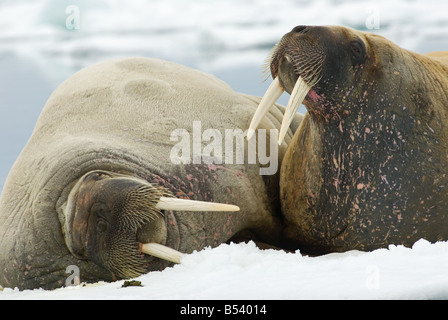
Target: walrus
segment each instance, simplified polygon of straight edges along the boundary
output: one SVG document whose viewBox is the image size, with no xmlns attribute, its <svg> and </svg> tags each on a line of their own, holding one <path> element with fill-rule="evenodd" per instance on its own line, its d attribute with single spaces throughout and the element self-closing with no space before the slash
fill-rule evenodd
<svg viewBox="0 0 448 320">
<path fill-rule="evenodd" d="M 235 155 L 242 151 L 235 146 L 218 150 L 219 134 L 227 138 L 227 130 L 245 131 L 261 99 L 234 92 L 228 85 L 213 76 L 168 61 L 146 58 L 128 58 L 107 61 L 86 68 L 76 73 L 57 88 L 46 103 L 30 139 L 9 173 L 0 201 L 0 285 L 6 287 L 54 289 L 66 285 L 66 280 L 76 269 L 82 282 L 111 281 L 135 277 L 153 270 L 161 270 L 178 260 L 176 253 L 190 253 L 208 246 L 213 247 L 246 233 L 253 239 L 276 246 L 281 242 L 281 220 L 279 209 L 278 171 L 263 175 L 259 170 L 268 168 L 266 161 L 248 162 L 248 142 L 242 146 L 246 158 L 240 163 L 235 160 Z M 279 130 L 284 110 L 278 105 L 260 125 L 266 129 L 266 154 L 269 154 L 271 133 Z M 277 150 L 280 162 L 286 149 L 286 143 Z M 195 125 L 200 125 L 199 144 L 194 137 Z M 180 148 L 191 143 L 193 151 Z M 293 137 L 290 131 L 287 142 Z M 298 127 L 301 118 L 295 120 Z"/>
<path fill-rule="evenodd" d="M 280 201 L 285 224 L 285 234 L 291 246 L 312 254 L 358 250 L 368 251 L 392 244 L 410 246 L 421 238 L 434 242 L 448 239 L 448 51 L 420 54 L 402 48 L 381 36 L 338 26 L 297 26 L 282 37 L 269 58 L 269 69 L 274 80 L 263 98 L 250 126 L 252 134 L 264 113 L 284 90 L 291 94 L 280 135 L 280 142 L 290 119 L 302 102 L 308 110 L 291 143 L 282 162 L 280 178 Z"/>
</svg>

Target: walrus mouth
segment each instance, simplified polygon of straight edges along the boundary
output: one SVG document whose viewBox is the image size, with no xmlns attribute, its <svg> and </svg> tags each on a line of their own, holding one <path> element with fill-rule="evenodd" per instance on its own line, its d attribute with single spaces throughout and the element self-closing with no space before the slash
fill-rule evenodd
<svg viewBox="0 0 448 320">
<path fill-rule="evenodd" d="M 174 211 L 193 211 L 197 212 L 208 211 L 208 212 L 215 211 L 230 212 L 235 211 L 239 211 L 240 207 L 230 204 L 182 199 L 171 197 L 162 196 L 157 200 L 157 204 L 153 207 L 158 214 L 155 215 L 162 215 L 161 210 Z M 181 259 L 184 255 L 183 253 L 159 243 L 145 243 L 139 242 L 139 251 L 143 253 L 160 259 L 179 264 Z M 136 189 L 138 194 L 151 194 L 153 187 L 149 185 L 144 185 Z M 153 197 L 138 197 L 134 197 L 134 203 L 137 198 L 149 202 L 147 201 Z M 150 208 L 153 206 L 147 204 L 145 207 Z M 152 210 L 147 209 L 147 213 Z M 146 213 L 140 213 L 143 215 Z M 150 219 L 154 221 L 156 219 Z"/>
<path fill-rule="evenodd" d="M 294 28 L 292 32 L 284 36 L 274 48 L 268 60 L 273 81 L 263 97 L 251 121 L 248 132 L 248 140 L 252 137 L 256 129 L 268 111 L 280 97 L 286 89 L 289 93 L 288 86 L 293 87 L 289 101 L 283 118 L 278 140 L 279 146 L 283 141 L 286 133 L 298 109 L 305 99 L 310 90 L 320 81 L 322 74 L 322 67 L 325 59 L 325 55 L 320 49 L 305 42 L 291 41 L 291 34 L 296 32 Z M 299 31 L 304 32 L 305 28 Z"/>
<path fill-rule="evenodd" d="M 194 211 L 239 211 L 240 209 L 238 206 L 227 204 L 208 202 L 199 201 L 165 197 L 161 197 L 156 206 L 157 209 L 162 210 Z M 169 261 L 177 264 L 181 264 L 181 259 L 184 255 L 184 254 L 174 249 L 158 243 L 147 243 L 143 244 L 140 244 L 140 251 L 148 255 L 156 257 L 160 259 Z"/>
<path fill-rule="evenodd" d="M 152 264 L 148 258 L 144 258 L 143 254 L 163 260 L 179 264 L 184 254 L 164 244 L 168 235 L 165 228 L 165 211 L 190 211 L 199 212 L 204 211 L 208 212 L 215 211 L 238 211 L 239 207 L 234 205 L 174 198 L 169 190 L 149 184 L 143 184 L 129 190 L 119 210 L 121 216 L 117 219 L 119 227 L 116 233 L 112 233 L 108 243 L 109 250 L 108 254 L 103 254 L 109 259 L 103 259 L 102 264 L 106 266 L 120 278 L 133 278 L 147 272 Z"/>
</svg>

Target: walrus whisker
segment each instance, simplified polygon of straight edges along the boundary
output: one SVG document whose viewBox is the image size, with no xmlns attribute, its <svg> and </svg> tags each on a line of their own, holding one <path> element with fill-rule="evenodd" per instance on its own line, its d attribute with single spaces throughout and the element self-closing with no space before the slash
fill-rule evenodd
<svg viewBox="0 0 448 320">
<path fill-rule="evenodd" d="M 295 114 L 311 88 L 303 79 L 300 75 L 297 81 L 292 92 L 286 108 L 281 127 L 279 135 L 278 144 L 280 145 L 283 141 L 287 131 L 293 119 Z"/>
<path fill-rule="evenodd" d="M 284 91 L 283 87 L 280 84 L 278 77 L 276 77 L 271 84 L 267 90 L 260 103 L 252 119 L 248 130 L 247 139 L 250 140 L 262 119 L 263 119 L 269 110 L 280 97 Z"/>
<path fill-rule="evenodd" d="M 170 191 L 160 187 L 149 184 L 145 184 L 136 188 L 128 194 L 126 202 L 132 204 L 134 208 L 135 206 L 149 208 L 152 206 L 159 210 L 189 211 L 240 211 L 239 207 L 235 205 L 210 202 L 175 198 Z M 159 211 L 152 212 L 154 216 L 157 214 L 163 214 Z"/>
<path fill-rule="evenodd" d="M 201 201 L 182 199 L 167 197 L 161 197 L 159 201 L 156 206 L 157 209 L 164 210 L 191 211 L 238 211 L 241 209 L 235 205 L 218 203 Z"/>
<path fill-rule="evenodd" d="M 145 243 L 147 244 L 142 244 L 141 248 L 141 252 L 161 259 L 173 262 L 180 265 L 180 261 L 183 256 L 183 254 L 182 253 L 178 251 L 163 245 L 156 243 Z"/>
</svg>

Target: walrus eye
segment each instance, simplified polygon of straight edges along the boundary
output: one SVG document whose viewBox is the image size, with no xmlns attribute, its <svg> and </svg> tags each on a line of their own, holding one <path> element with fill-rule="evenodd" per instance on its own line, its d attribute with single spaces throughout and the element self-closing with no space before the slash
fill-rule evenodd
<svg viewBox="0 0 448 320">
<path fill-rule="evenodd" d="M 350 44 L 351 51 L 354 59 L 356 63 L 360 63 L 364 62 L 365 56 L 365 47 L 364 43 L 361 40 L 357 39 L 359 40 L 352 41 Z"/>
<path fill-rule="evenodd" d="M 107 216 L 107 208 L 105 204 L 101 203 L 96 203 L 91 207 L 91 212 L 97 221 L 97 225 L 96 225 L 98 233 L 102 233 L 106 231 L 108 227 L 107 219 L 106 214 Z"/>
</svg>

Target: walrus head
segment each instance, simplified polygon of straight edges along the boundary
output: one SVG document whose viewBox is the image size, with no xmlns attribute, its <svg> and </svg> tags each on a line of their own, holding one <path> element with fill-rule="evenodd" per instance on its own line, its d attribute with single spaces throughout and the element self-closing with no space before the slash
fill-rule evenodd
<svg viewBox="0 0 448 320">
<path fill-rule="evenodd" d="M 274 80 L 265 95 L 252 120 L 249 130 L 252 134 L 267 111 L 285 90 L 291 95 L 283 121 L 279 136 L 279 143 L 281 143 L 291 122 L 301 103 L 305 104 L 309 112 L 317 117 L 339 117 L 342 111 L 338 108 L 356 84 L 362 73 L 367 54 L 365 39 L 361 36 L 344 28 L 338 28 L 298 26 L 284 36 L 274 48 L 268 62 L 270 71 Z"/>
<path fill-rule="evenodd" d="M 100 170 L 94 170 L 81 177 L 72 189 L 68 197 L 64 211 L 63 224 L 63 232 L 67 246 L 72 254 L 79 259 L 91 261 L 113 273 L 115 277 L 124 279 L 138 276 L 149 271 L 147 266 L 151 261 L 152 257 L 147 257 L 143 253 L 176 263 L 180 263 L 181 253 L 164 245 L 167 239 L 167 228 L 163 210 L 198 211 L 236 211 L 240 209 L 236 206 L 174 198 L 168 190 L 151 184 L 139 178 Z"/>
</svg>

